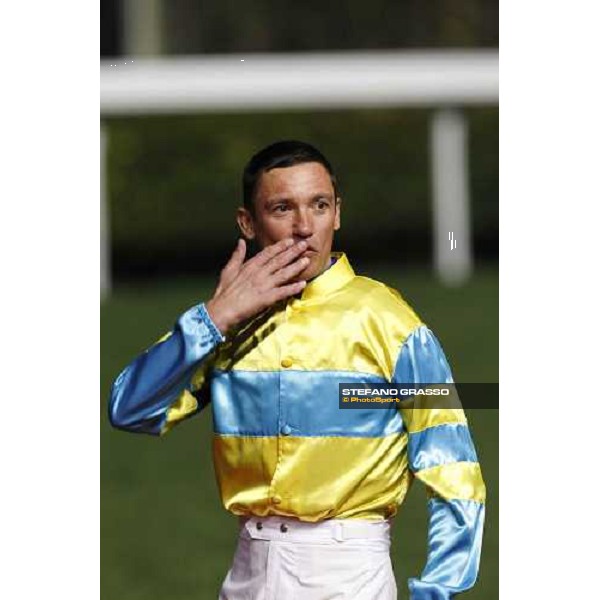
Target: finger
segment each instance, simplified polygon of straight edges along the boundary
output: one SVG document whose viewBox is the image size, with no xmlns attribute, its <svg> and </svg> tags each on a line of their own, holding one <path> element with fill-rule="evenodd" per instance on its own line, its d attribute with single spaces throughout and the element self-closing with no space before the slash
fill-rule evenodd
<svg viewBox="0 0 600 600">
<path fill-rule="evenodd" d="M 296 243 L 283 252 L 273 257 L 265 266 L 270 274 L 276 272 L 298 258 L 298 256 L 304 252 L 308 246 L 307 242 L 301 241 Z"/>
<path fill-rule="evenodd" d="M 292 283 L 275 289 L 269 293 L 267 297 L 271 304 L 273 304 L 279 301 L 299 293 L 304 289 L 306 285 L 306 281 L 302 280 L 302 281 Z"/>
<path fill-rule="evenodd" d="M 301 273 L 310 263 L 310 259 L 306 257 L 297 260 L 285 267 L 280 269 L 273 274 L 271 279 L 275 286 L 279 286 Z"/>
<path fill-rule="evenodd" d="M 276 243 L 266 247 L 257 254 L 252 260 L 256 265 L 261 266 L 265 265 L 268 262 L 274 257 L 283 252 L 295 244 L 292 238 L 286 238 Z"/>
<path fill-rule="evenodd" d="M 246 252 L 246 244 L 243 238 L 238 239 L 236 247 L 233 252 L 228 262 L 224 267 L 223 272 L 231 273 L 235 273 L 239 271 L 244 261 L 245 256 Z"/>
<path fill-rule="evenodd" d="M 238 239 L 238 244 L 234 252 L 234 256 L 235 254 L 237 259 L 236 264 L 240 266 L 243 264 L 246 254 L 247 248 L 246 241 L 242 238 Z"/>
<path fill-rule="evenodd" d="M 238 239 L 236 246 L 229 260 L 222 270 L 219 279 L 215 294 L 219 294 L 225 286 L 229 284 L 230 281 L 234 279 L 240 270 L 244 260 L 246 249 L 246 245 L 244 239 Z"/>
</svg>

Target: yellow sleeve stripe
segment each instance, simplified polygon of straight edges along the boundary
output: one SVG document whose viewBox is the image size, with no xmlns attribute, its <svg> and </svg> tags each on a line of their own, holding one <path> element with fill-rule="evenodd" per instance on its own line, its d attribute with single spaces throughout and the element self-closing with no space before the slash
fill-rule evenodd
<svg viewBox="0 0 600 600">
<path fill-rule="evenodd" d="M 465 462 L 455 462 L 425 469 L 415 473 L 415 477 L 422 481 L 435 495 L 447 500 L 471 500 L 484 503 L 486 498 L 486 491 L 479 463 Z"/>
<path fill-rule="evenodd" d="M 416 408 L 418 409 L 408 408 L 410 409 L 401 409 L 402 416 L 406 427 L 409 433 L 416 433 L 435 426 L 448 424 L 461 423 L 466 424 L 467 422 L 463 409 Z"/>
<path fill-rule="evenodd" d="M 162 435 L 168 432 L 176 423 L 195 411 L 198 409 L 198 403 L 196 399 L 188 390 L 184 390 L 174 403 L 167 409 L 166 418 L 160 433 Z"/>
<path fill-rule="evenodd" d="M 169 332 L 168 332 L 156 341 L 154 345 L 157 345 L 165 341 L 171 337 L 173 332 L 171 331 Z"/>
</svg>

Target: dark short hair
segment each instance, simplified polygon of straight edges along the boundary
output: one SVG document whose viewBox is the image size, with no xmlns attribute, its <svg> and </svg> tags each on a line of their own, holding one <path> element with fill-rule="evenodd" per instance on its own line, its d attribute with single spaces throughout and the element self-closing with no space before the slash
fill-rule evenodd
<svg viewBox="0 0 600 600">
<path fill-rule="evenodd" d="M 322 164 L 329 173 L 336 198 L 338 197 L 338 189 L 337 180 L 330 163 L 320 151 L 313 146 L 305 142 L 293 140 L 282 140 L 265 147 L 253 155 L 245 167 L 243 174 L 243 199 L 244 207 L 252 213 L 254 208 L 254 195 L 258 181 L 263 173 L 275 168 L 283 168 L 310 162 L 316 162 Z"/>
</svg>

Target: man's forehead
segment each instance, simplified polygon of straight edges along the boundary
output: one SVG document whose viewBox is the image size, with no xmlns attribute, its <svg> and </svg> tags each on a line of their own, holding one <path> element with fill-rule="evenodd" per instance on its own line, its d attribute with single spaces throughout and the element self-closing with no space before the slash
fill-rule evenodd
<svg viewBox="0 0 600 600">
<path fill-rule="evenodd" d="M 327 193 L 333 196 L 333 186 L 330 175 L 322 164 L 314 162 L 295 165 L 290 167 L 276 168 L 262 173 L 257 184 L 256 195 L 257 200 L 283 194 L 289 194 L 305 196 L 309 196 L 315 193 Z"/>
</svg>

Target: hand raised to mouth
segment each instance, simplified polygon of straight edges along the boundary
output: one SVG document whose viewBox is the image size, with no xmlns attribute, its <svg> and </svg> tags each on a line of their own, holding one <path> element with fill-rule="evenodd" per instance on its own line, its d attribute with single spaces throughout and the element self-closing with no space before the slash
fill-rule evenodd
<svg viewBox="0 0 600 600">
<path fill-rule="evenodd" d="M 304 240 L 294 244 L 293 239 L 287 238 L 265 248 L 245 263 L 246 245 L 244 240 L 240 239 L 228 262 L 221 272 L 218 284 L 213 296 L 205 305 L 210 317 L 223 335 L 233 327 L 279 301 L 302 291 L 306 284 L 305 280 L 289 283 L 293 278 L 303 271 L 310 262 L 309 258 L 301 256 L 308 246 Z"/>
</svg>

